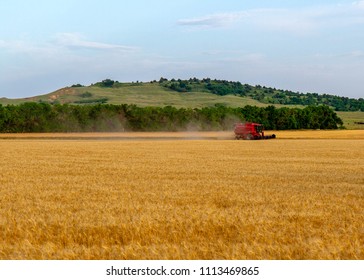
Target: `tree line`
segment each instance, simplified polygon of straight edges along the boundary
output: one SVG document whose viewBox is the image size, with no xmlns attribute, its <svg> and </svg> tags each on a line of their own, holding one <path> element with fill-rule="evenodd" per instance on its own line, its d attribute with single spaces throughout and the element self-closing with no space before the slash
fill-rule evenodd
<svg viewBox="0 0 364 280">
<path fill-rule="evenodd" d="M 302 93 L 268 87 L 258 85 L 254 86 L 238 82 L 206 78 L 202 79 L 192 78 L 188 80 L 174 79 L 169 80 L 165 78 L 160 78 L 159 84 L 174 91 L 183 92 L 204 91 L 222 96 L 232 94 L 244 97 L 250 97 L 263 103 L 270 104 L 299 105 L 326 105 L 332 107 L 337 111 L 364 111 L 364 99 L 362 98 L 357 99 L 326 94 L 310 93 Z"/>
<path fill-rule="evenodd" d="M 96 132 L 119 131 L 169 131 L 192 130 L 232 130 L 235 123 L 243 121 L 250 121 L 263 124 L 266 129 L 282 130 L 295 129 L 336 129 L 342 127 L 343 122 L 332 109 L 327 106 L 308 106 L 302 109 L 294 108 L 258 107 L 249 105 L 241 108 L 232 108 L 219 105 L 199 109 L 185 108 L 177 108 L 169 106 L 163 107 L 141 107 L 126 104 L 118 105 L 101 104 L 95 105 L 52 105 L 45 103 L 34 103 L 30 102 L 17 105 L 0 106 L 0 132 L 5 133 L 40 132 Z"/>
</svg>

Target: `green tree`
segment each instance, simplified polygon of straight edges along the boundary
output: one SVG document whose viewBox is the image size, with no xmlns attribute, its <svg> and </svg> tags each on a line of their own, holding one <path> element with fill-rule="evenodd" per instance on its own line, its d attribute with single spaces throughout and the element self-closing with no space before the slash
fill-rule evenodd
<svg viewBox="0 0 364 280">
<path fill-rule="evenodd" d="M 102 86 L 107 87 L 112 87 L 114 84 L 116 82 L 110 79 L 106 79 L 102 81 Z"/>
</svg>

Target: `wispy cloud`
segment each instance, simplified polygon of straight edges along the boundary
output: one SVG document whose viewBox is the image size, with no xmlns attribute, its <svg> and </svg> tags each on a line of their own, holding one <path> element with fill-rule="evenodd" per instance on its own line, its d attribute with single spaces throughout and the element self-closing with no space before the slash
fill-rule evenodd
<svg viewBox="0 0 364 280">
<path fill-rule="evenodd" d="M 116 73 L 126 77 L 133 71 L 137 60 L 142 65 L 143 52 L 138 47 L 104 43 L 85 39 L 82 35 L 71 33 L 61 33 L 53 36 L 42 41 L 38 40 L 0 40 L 0 53 L 4 55 L 5 59 L 0 62 L 5 64 L 0 69 L 0 84 L 13 85 L 15 81 L 31 84 L 35 81 L 41 81 L 32 86 L 34 95 L 43 92 L 47 92 L 71 83 L 82 83 L 93 82 L 106 77 L 113 78 Z M 30 91 L 20 92 L 22 87 L 19 83 L 18 90 L 14 86 L 3 87 L 3 92 L 9 91 L 10 92 L 18 91 L 19 96 L 26 94 L 31 95 Z"/>
<path fill-rule="evenodd" d="M 203 29 L 226 28 L 232 28 L 240 26 L 252 26 L 269 30 L 291 31 L 295 31 L 299 30 L 304 31 L 308 31 L 314 29 L 314 23 L 311 17 L 306 12 L 306 14 L 299 11 L 294 11 L 286 9 L 253 9 L 239 12 L 222 13 L 209 15 L 187 19 L 182 19 L 177 22 L 178 25 L 183 26 L 187 26 L 193 29 Z"/>
<path fill-rule="evenodd" d="M 130 51 L 134 51 L 138 49 L 135 47 L 116 44 L 111 44 L 93 41 L 88 40 L 84 38 L 81 34 L 73 33 L 60 33 L 55 36 L 56 41 L 54 42 L 63 47 L 78 48 L 94 49 L 101 50 L 113 50 Z"/>
<path fill-rule="evenodd" d="M 327 61 L 332 61 L 336 64 L 338 60 L 336 59 L 345 59 L 346 61 L 350 61 L 350 59 L 354 60 L 358 62 L 362 63 L 362 59 L 364 58 L 364 51 L 360 50 L 353 50 L 347 52 L 339 53 L 333 54 L 335 53 L 318 53 L 314 55 L 314 59 L 316 60 L 319 59 L 323 59 Z"/>
<path fill-rule="evenodd" d="M 364 1 L 355 1 L 354 3 L 353 1 L 353 6 L 356 6 L 354 7 L 359 8 L 364 9 Z"/>
<path fill-rule="evenodd" d="M 199 27 L 206 28 L 215 28 L 228 27 L 244 18 L 245 15 L 246 17 L 246 12 L 232 12 L 230 13 L 221 13 L 215 14 L 199 17 L 187 19 L 182 19 L 177 22 L 178 25 L 185 26 Z"/>
<path fill-rule="evenodd" d="M 351 52 L 347 55 L 354 58 L 363 58 L 364 56 L 364 52 L 359 50 L 356 50 Z"/>
<path fill-rule="evenodd" d="M 250 27 L 257 28 L 262 30 L 271 31 L 288 32 L 296 34 L 310 34 L 324 28 L 355 24 L 364 22 L 364 1 L 356 1 L 349 4 L 338 4 L 315 6 L 297 9 L 298 8 L 290 8 L 280 9 L 276 8 L 258 9 L 252 9 L 243 11 L 222 13 L 202 16 L 200 17 L 178 20 L 177 24 L 181 26 L 188 26 L 197 29 L 229 28 L 244 27 Z"/>
<path fill-rule="evenodd" d="M 81 34 L 73 33 L 58 33 L 53 38 L 46 41 L 41 42 L 39 41 L 37 42 L 21 40 L 16 40 L 10 41 L 0 40 L 0 48 L 8 51 L 12 53 L 40 53 L 44 55 L 47 54 L 52 54 L 60 52 L 64 52 L 65 49 L 69 49 L 70 52 L 74 49 L 88 49 L 104 51 L 131 52 L 139 50 L 139 47 L 121 45 L 117 44 L 110 44 L 101 42 L 91 41 L 84 38 Z"/>
</svg>

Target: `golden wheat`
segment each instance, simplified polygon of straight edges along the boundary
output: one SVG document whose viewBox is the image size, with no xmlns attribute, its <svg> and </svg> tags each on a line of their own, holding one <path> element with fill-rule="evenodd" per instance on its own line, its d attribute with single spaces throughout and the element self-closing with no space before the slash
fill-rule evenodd
<svg viewBox="0 0 364 280">
<path fill-rule="evenodd" d="M 77 139 L 94 139 L 121 140 L 162 139 L 166 140 L 167 139 L 190 139 L 229 140 L 233 140 L 235 137 L 233 131 L 209 131 L 205 132 L 195 131 L 183 131 L 179 132 L 127 132 L 95 133 L 16 133 L 0 134 L 0 139 Z M 308 130 L 290 130 L 286 131 L 267 131 L 266 134 L 277 134 L 279 139 L 364 139 L 364 130 L 314 130 L 316 131 Z"/>
<path fill-rule="evenodd" d="M 183 141 L 168 134 L 165 141 L 126 140 L 59 140 L 53 135 L 38 139 L 0 140 L 0 259 L 364 259 L 364 139 L 281 139 L 265 141 L 205 140 Z M 297 133 L 294 138 L 303 138 Z"/>
</svg>

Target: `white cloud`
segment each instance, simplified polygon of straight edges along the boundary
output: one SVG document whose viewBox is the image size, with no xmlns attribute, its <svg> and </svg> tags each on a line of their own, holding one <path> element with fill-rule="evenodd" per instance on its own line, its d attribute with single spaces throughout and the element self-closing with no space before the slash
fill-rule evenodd
<svg viewBox="0 0 364 280">
<path fill-rule="evenodd" d="M 275 8 L 263 9 L 252 9 L 243 11 L 222 13 L 209 15 L 194 18 L 178 20 L 178 25 L 185 26 L 205 28 L 215 28 L 228 27 L 232 28 L 241 27 L 256 28 L 268 31 L 287 32 L 298 35 L 304 35 L 317 32 L 324 28 L 333 28 L 339 26 L 345 26 L 364 22 L 364 1 L 357 1 L 350 4 L 340 5 L 335 4 L 320 6 L 312 6 L 298 9 L 294 8 L 279 9 Z"/>
<path fill-rule="evenodd" d="M 269 30 L 292 31 L 296 32 L 299 31 L 306 31 L 314 29 L 314 24 L 311 18 L 306 14 L 299 11 L 294 11 L 286 9 L 253 9 L 244 11 L 236 12 L 213 14 L 195 18 L 185 19 L 180 20 L 176 23 L 181 26 L 185 26 L 194 27 L 195 29 L 224 28 L 230 28 L 240 26 L 253 26 Z"/>
<path fill-rule="evenodd" d="M 359 50 L 356 50 L 351 52 L 347 55 L 354 58 L 363 58 L 364 56 L 364 52 Z"/>
<path fill-rule="evenodd" d="M 179 25 L 184 26 L 189 26 L 207 28 L 215 28 L 228 27 L 244 18 L 245 15 L 246 17 L 246 12 L 232 12 L 230 13 L 222 13 L 209 15 L 195 18 L 187 19 L 182 19 L 177 22 Z"/>
<path fill-rule="evenodd" d="M 336 62 L 334 63 L 338 63 L 338 59 L 343 59 L 347 62 L 349 62 L 351 58 L 352 60 L 357 62 L 362 63 L 361 58 L 364 58 L 364 51 L 358 50 L 353 50 L 348 52 L 335 54 L 331 53 L 318 53 L 314 55 L 314 59 L 323 59 L 327 61 L 331 61 L 332 60 Z"/>
<path fill-rule="evenodd" d="M 100 50 L 114 50 L 129 51 L 133 51 L 137 50 L 137 48 L 129 46 L 122 45 L 116 44 L 110 44 L 99 42 L 86 40 L 82 35 L 75 33 L 60 33 L 55 36 L 55 39 L 56 37 L 55 43 L 61 46 L 75 48 L 97 49 Z"/>
<path fill-rule="evenodd" d="M 354 7 L 362 9 L 364 9 L 364 1 L 356 1 L 352 3 Z"/>
<path fill-rule="evenodd" d="M 81 83 L 94 82 L 100 79 L 107 78 L 115 78 L 120 79 L 120 77 L 114 77 L 115 73 L 125 76 L 132 72 L 136 62 L 143 64 L 142 58 L 143 54 L 137 47 L 103 43 L 84 39 L 81 35 L 70 33 L 62 33 L 55 36 L 44 41 L 8 40 L 0 40 L 0 52 L 2 67 L 0 67 L 0 83 L 2 86 L 2 91 L 0 95 L 6 95 L 12 93 L 18 97 L 26 95 L 30 96 L 39 94 L 43 92 L 49 92 L 58 88 L 74 83 Z M 21 89 L 23 84 L 30 84 L 29 88 L 23 93 Z M 31 87 L 34 91 L 29 91 Z"/>
<path fill-rule="evenodd" d="M 37 53 L 45 55 L 48 54 L 53 54 L 61 52 L 65 53 L 65 48 L 68 48 L 69 50 L 76 49 L 90 49 L 103 51 L 132 52 L 139 50 L 139 48 L 135 47 L 116 44 L 109 44 L 95 41 L 91 41 L 84 39 L 82 35 L 75 33 L 59 33 L 54 36 L 54 39 L 46 42 L 41 42 L 35 43 L 31 41 L 23 41 L 19 40 L 13 41 L 8 41 L 0 40 L 0 48 L 8 51 L 12 53 Z"/>
</svg>

